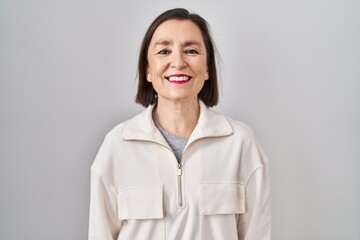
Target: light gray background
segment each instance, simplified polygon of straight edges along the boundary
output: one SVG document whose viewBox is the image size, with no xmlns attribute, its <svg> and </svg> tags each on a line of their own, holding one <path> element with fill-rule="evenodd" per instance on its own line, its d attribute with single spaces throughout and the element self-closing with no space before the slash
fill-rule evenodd
<svg viewBox="0 0 360 240">
<path fill-rule="evenodd" d="M 89 169 L 104 136 L 113 126 L 139 112 L 142 108 L 133 102 L 136 89 L 136 68 L 140 42 L 147 27 L 156 16 L 167 9 L 181 6 L 199 13 L 209 21 L 222 59 L 222 99 L 216 110 L 243 121 L 253 128 L 270 161 L 272 183 L 273 240 L 360 240 L 360 234 L 360 125 L 360 1 L 334 0 L 211 1 L 207 0 L 187 1 L 142 1 L 86 0 L 42 1 L 0 0 L 0 234 L 0 240 L 79 240 L 87 238 L 89 198 Z"/>
</svg>

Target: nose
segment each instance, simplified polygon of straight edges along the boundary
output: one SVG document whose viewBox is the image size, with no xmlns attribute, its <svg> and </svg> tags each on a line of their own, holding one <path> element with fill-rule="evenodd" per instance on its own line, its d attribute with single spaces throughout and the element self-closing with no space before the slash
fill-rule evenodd
<svg viewBox="0 0 360 240">
<path fill-rule="evenodd" d="M 171 63 L 171 67 L 178 69 L 182 69 L 186 67 L 187 65 L 186 59 L 184 57 L 182 52 L 180 51 L 175 51 L 174 50 L 173 55 Z"/>
</svg>

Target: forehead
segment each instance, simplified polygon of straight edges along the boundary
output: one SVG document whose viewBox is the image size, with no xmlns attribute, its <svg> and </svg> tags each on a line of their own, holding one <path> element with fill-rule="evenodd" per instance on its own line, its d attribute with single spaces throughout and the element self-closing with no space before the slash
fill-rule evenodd
<svg viewBox="0 0 360 240">
<path fill-rule="evenodd" d="M 181 41 L 188 41 L 195 40 L 203 44 L 204 43 L 201 31 L 196 24 L 189 20 L 178 20 L 172 19 L 164 22 L 159 25 L 155 31 L 151 40 L 150 45 L 153 45 L 160 40 Z"/>
</svg>

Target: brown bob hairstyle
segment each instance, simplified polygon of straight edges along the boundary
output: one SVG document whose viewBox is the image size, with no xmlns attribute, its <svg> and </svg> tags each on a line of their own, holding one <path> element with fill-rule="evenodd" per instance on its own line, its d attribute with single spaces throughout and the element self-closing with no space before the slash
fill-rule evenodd
<svg viewBox="0 0 360 240">
<path fill-rule="evenodd" d="M 209 30 L 208 23 L 202 17 L 197 14 L 189 13 L 188 10 L 181 8 L 176 8 L 164 12 L 153 21 L 146 32 L 141 45 L 138 64 L 138 89 L 135 101 L 145 107 L 146 107 L 157 102 L 157 94 L 152 85 L 146 78 L 146 72 L 148 65 L 148 58 L 147 60 L 148 50 L 153 34 L 160 24 L 168 20 L 174 19 L 179 20 L 189 20 L 198 26 L 201 31 L 207 53 L 207 63 L 209 78 L 205 83 L 198 96 L 208 107 L 213 107 L 218 103 L 219 97 L 219 93 L 217 77 L 216 61 L 215 56 L 214 43 Z"/>
</svg>

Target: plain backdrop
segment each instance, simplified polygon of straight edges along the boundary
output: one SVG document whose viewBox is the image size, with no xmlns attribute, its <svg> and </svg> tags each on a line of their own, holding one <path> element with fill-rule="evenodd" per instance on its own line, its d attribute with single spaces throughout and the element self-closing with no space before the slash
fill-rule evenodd
<svg viewBox="0 0 360 240">
<path fill-rule="evenodd" d="M 150 1 L 78 0 L 0 0 L 0 240 L 87 240 L 89 197 L 89 169 L 106 133 L 116 125 L 141 111 L 142 107 L 135 104 L 137 60 L 141 40 L 151 21 L 165 10 L 176 7 L 184 7 L 201 15 L 209 21 L 221 58 L 221 103 L 214 109 L 248 124 L 254 131 L 269 159 L 271 168 L 273 240 L 360 240 L 360 19 L 360 2 L 356 0 L 252 0 L 220 1 L 208 0 L 184 1 L 154 0 Z"/>
</svg>

